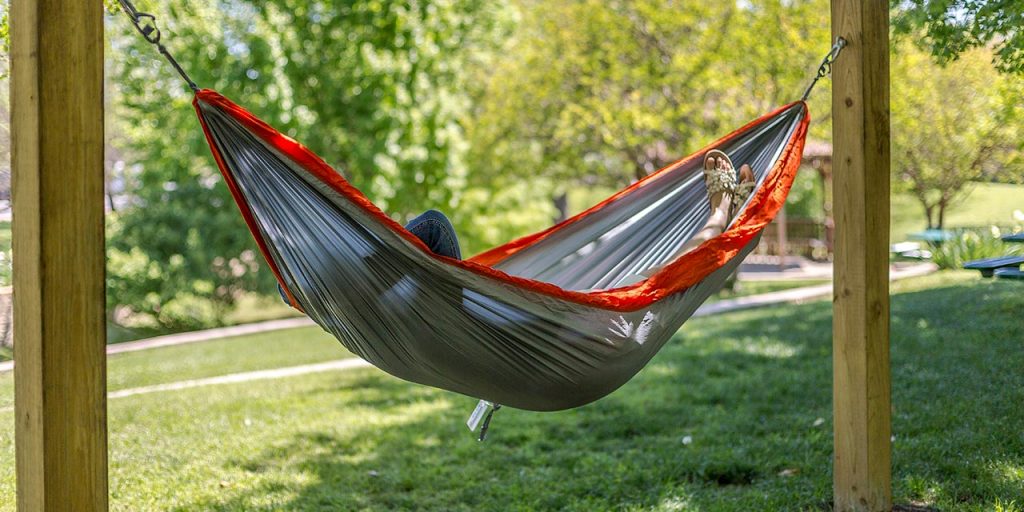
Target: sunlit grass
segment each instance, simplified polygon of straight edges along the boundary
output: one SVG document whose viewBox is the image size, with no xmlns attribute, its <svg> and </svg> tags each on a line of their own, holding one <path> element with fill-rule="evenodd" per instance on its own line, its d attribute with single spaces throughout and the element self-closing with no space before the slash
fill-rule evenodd
<svg viewBox="0 0 1024 512">
<path fill-rule="evenodd" d="M 110 402 L 111 491 L 114 510 L 821 510 L 831 495 L 831 308 L 828 300 L 693 319 L 635 380 L 603 400 L 576 410 L 544 414 L 504 409 L 495 416 L 489 441 L 478 444 L 463 424 L 475 400 L 399 381 L 371 368 L 131 397 Z M 1019 428 L 1024 422 L 1023 325 L 1024 294 L 1019 283 L 982 280 L 968 273 L 943 273 L 893 284 L 892 367 L 895 496 L 898 501 L 960 511 L 1019 510 L 1024 500 L 1024 441 Z M 0 509 L 13 502 L 12 413 L 0 414 Z"/>
<path fill-rule="evenodd" d="M 278 295 L 266 296 L 250 293 L 240 297 L 235 305 L 222 319 L 223 325 L 227 326 L 293 317 L 302 315 L 283 302 Z M 180 332 L 153 325 L 121 325 L 109 323 L 107 329 L 107 342 L 112 344 L 160 336 Z"/>
<path fill-rule="evenodd" d="M 311 327 L 228 338 L 221 340 L 112 355 L 108 360 L 108 389 L 112 391 L 130 388 L 234 373 L 320 362 L 352 356 L 331 336 L 318 328 Z M 716 298 L 726 298 L 823 283 L 825 281 L 771 281 L 743 283 L 736 293 L 724 291 Z M 0 408 L 12 406 L 13 401 L 13 374 L 0 372 Z"/>
<path fill-rule="evenodd" d="M 113 355 L 108 357 L 108 389 L 112 391 L 136 387 L 250 371 L 298 365 L 352 357 L 332 336 L 316 327 L 283 330 L 211 341 Z M 12 406 L 13 401 L 13 373 L 0 373 L 0 408 Z"/>
<path fill-rule="evenodd" d="M 947 228 L 958 227 L 978 227 L 992 225 L 1004 226 L 1014 223 L 1012 215 L 1015 210 L 1024 210 L 1024 185 L 992 183 L 973 183 L 969 192 L 962 202 L 956 204 L 947 211 L 945 222 Z M 908 194 L 894 193 L 892 197 L 891 213 L 892 219 L 890 231 L 892 242 L 906 241 L 908 234 L 921 231 L 927 228 L 923 208 Z"/>
</svg>

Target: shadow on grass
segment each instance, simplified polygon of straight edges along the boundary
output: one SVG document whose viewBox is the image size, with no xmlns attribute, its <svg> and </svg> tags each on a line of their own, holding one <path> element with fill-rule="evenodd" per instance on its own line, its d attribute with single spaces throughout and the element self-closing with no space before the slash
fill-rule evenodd
<svg viewBox="0 0 1024 512">
<path fill-rule="evenodd" d="M 634 381 L 605 399 L 574 411 L 540 414 L 504 409 L 495 416 L 490 440 L 478 444 L 462 423 L 475 401 L 372 374 L 350 386 L 319 391 L 353 407 L 372 408 L 391 426 L 326 429 L 298 433 L 279 445 L 229 463 L 254 475 L 272 470 L 308 475 L 303 485 L 271 479 L 212 503 L 197 503 L 185 509 L 248 510 L 635 510 L 770 510 L 821 509 L 831 496 L 831 311 L 829 303 L 814 303 L 693 320 Z M 895 493 L 898 502 L 924 503 L 947 509 L 982 510 L 996 503 L 1024 502 L 1024 410 L 1024 362 L 1023 287 L 974 283 L 898 295 L 894 300 L 892 328 Z"/>
</svg>

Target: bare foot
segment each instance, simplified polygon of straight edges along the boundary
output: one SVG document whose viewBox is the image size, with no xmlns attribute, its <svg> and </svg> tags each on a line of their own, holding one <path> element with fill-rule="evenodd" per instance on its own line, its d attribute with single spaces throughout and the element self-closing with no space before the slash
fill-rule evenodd
<svg viewBox="0 0 1024 512">
<path fill-rule="evenodd" d="M 736 189 L 736 194 L 729 215 L 730 219 L 735 218 L 738 213 L 739 208 L 746 202 L 752 192 L 755 185 L 755 177 L 751 167 L 747 164 L 743 164 L 740 169 L 739 174 L 739 182 Z"/>
<path fill-rule="evenodd" d="M 718 150 L 712 150 L 706 155 L 704 163 L 705 182 L 708 188 L 711 214 L 704 227 L 697 233 L 675 254 L 667 260 L 667 264 L 692 251 L 705 242 L 721 234 L 742 205 L 754 184 L 754 175 L 750 166 L 745 164 L 740 168 L 739 175 L 740 184 L 736 185 L 736 171 L 726 154 Z M 661 265 L 642 271 L 640 275 L 650 277 L 665 265 Z M 741 194 L 741 198 L 733 197 L 737 192 Z"/>
</svg>

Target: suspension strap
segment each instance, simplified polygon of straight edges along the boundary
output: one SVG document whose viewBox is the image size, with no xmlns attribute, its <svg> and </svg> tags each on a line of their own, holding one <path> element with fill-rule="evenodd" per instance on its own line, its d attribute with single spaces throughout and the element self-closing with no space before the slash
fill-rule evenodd
<svg viewBox="0 0 1024 512">
<path fill-rule="evenodd" d="M 184 70 L 173 57 L 161 42 L 161 32 L 156 24 L 155 16 L 151 14 L 138 11 L 130 0 L 118 0 L 121 7 L 130 19 L 137 30 L 144 38 L 148 42 L 156 46 L 160 54 L 164 56 L 194 92 L 198 92 L 199 88 L 191 79 Z"/>
<path fill-rule="evenodd" d="M 822 78 L 831 74 L 832 69 L 832 65 L 835 60 L 844 47 L 848 44 L 844 38 L 838 37 L 835 43 L 820 65 L 815 76 L 801 97 L 801 101 L 806 101 L 817 82 Z"/>
</svg>

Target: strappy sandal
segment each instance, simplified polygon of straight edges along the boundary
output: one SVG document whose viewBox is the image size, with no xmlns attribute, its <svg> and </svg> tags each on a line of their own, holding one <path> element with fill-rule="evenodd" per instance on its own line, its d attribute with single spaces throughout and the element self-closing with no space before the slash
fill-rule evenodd
<svg viewBox="0 0 1024 512">
<path fill-rule="evenodd" d="M 717 195 L 722 193 L 734 195 L 737 188 L 737 172 L 731 160 L 723 151 L 716 149 L 712 149 L 705 155 L 703 168 L 709 203 L 712 210 L 716 207 L 715 201 L 712 199 Z M 717 164 L 711 169 L 707 169 L 707 161 L 713 158 L 717 160 L 720 158 L 728 162 L 732 172 L 727 171 L 719 168 Z"/>
<path fill-rule="evenodd" d="M 728 156 L 720 150 L 715 149 L 709 151 L 704 158 L 703 169 L 709 204 L 713 216 L 718 203 L 722 201 L 723 197 L 718 197 L 717 203 L 713 198 L 727 193 L 730 197 L 730 210 L 725 213 L 729 216 L 719 230 L 724 231 L 731 220 L 732 206 L 737 190 L 737 172 Z M 706 226 L 685 243 L 681 249 L 668 260 L 670 262 L 692 251 L 711 238 L 713 236 L 701 236 L 711 226 Z M 723 158 L 730 165 L 728 170 L 719 168 L 717 163 L 709 169 L 708 160 Z M 642 277 L 650 277 L 664 266 L 662 265 L 644 270 L 637 274 Z"/>
</svg>

